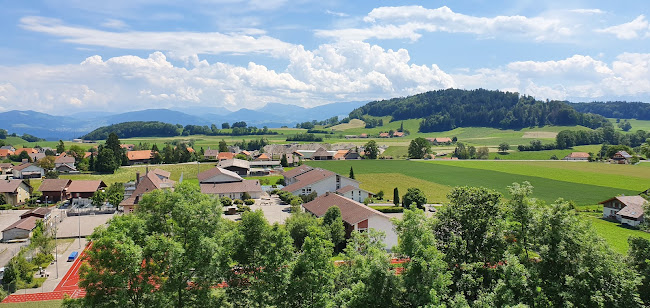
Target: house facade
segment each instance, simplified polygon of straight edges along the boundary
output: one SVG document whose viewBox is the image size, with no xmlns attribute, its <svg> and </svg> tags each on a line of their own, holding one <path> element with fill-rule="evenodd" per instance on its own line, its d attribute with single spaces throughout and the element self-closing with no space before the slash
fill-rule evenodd
<svg viewBox="0 0 650 308">
<path fill-rule="evenodd" d="M 588 161 L 590 156 L 589 153 L 583 152 L 573 152 L 563 158 L 563 160 L 583 161 Z"/>
<path fill-rule="evenodd" d="M 43 179 L 42 183 L 38 189 L 42 194 L 42 200 L 48 203 L 54 203 L 69 199 L 71 197 L 68 188 L 72 181 L 68 179 Z"/>
<path fill-rule="evenodd" d="M 90 199 L 94 194 L 97 191 L 105 189 L 107 186 L 103 181 L 99 180 L 73 180 L 68 187 L 68 191 L 71 198 L 86 199 Z"/>
<path fill-rule="evenodd" d="M 1 241 L 6 242 L 19 239 L 27 239 L 31 237 L 32 233 L 36 226 L 36 222 L 40 219 L 39 218 L 32 216 L 21 219 L 3 230 L 2 233 L 3 237 Z"/>
<path fill-rule="evenodd" d="M 398 237 L 393 225 L 388 216 L 361 203 L 334 193 L 327 193 L 303 205 L 305 211 L 319 217 L 324 216 L 328 209 L 334 206 L 339 207 L 346 231 L 346 238 L 349 238 L 352 232 L 366 232 L 370 229 L 374 229 L 385 233 L 384 243 L 389 251 L 397 244 Z"/>
<path fill-rule="evenodd" d="M 358 187 L 352 186 L 353 185 L 348 185 L 337 190 L 336 193 L 349 199 L 362 203 L 367 199 L 365 198 L 369 198 L 373 196 L 373 194 L 369 192 Z"/>
<path fill-rule="evenodd" d="M 647 200 L 640 196 L 618 196 L 598 203 L 603 205 L 603 218 L 615 220 L 630 226 L 637 226 L 643 222 L 644 210 L 644 206 L 647 202 Z"/>
<path fill-rule="evenodd" d="M 291 180 L 292 183 L 285 187 L 281 190 L 290 192 L 295 195 L 307 195 L 315 191 L 319 196 L 329 192 L 334 192 L 345 186 L 359 187 L 359 182 L 327 170 L 316 168 L 299 175 L 292 179 Z"/>
<path fill-rule="evenodd" d="M 32 187 L 24 181 L 20 179 L 12 179 L 10 180 L 0 180 L 0 195 L 2 195 L 5 201 L 5 203 L 14 206 L 20 205 L 24 203 L 31 197 Z"/>
<path fill-rule="evenodd" d="M 130 190 L 131 185 L 127 185 L 125 188 L 125 199 L 118 205 L 122 207 L 124 213 L 132 213 L 135 209 L 141 200 L 143 195 L 155 190 L 166 189 L 173 189 L 175 182 L 169 179 L 170 173 L 161 169 L 157 169 L 148 172 L 142 177 L 137 172 L 135 183 L 133 186 L 133 190 Z"/>
<path fill-rule="evenodd" d="M 625 151 L 620 151 L 616 153 L 615 153 L 613 157 L 612 158 L 613 161 L 619 164 L 629 164 L 632 157 L 632 155 L 631 155 Z"/>
<path fill-rule="evenodd" d="M 38 179 L 42 178 L 45 174 L 45 170 L 42 168 L 30 163 L 24 163 L 14 167 L 12 173 L 13 171 L 13 177 L 17 179 Z"/>
<path fill-rule="evenodd" d="M 220 197 L 228 197 L 232 199 L 242 199 L 244 193 L 248 193 L 253 199 L 259 199 L 262 195 L 262 189 L 258 180 L 245 180 L 236 173 L 219 167 L 215 167 L 206 171 L 202 172 L 197 175 L 200 184 L 200 188 L 202 193 L 217 195 Z"/>
<path fill-rule="evenodd" d="M 140 150 L 138 151 L 129 151 L 127 152 L 127 156 L 129 164 L 130 165 L 149 164 L 151 160 L 154 156 L 154 152 L 150 150 Z"/>
</svg>

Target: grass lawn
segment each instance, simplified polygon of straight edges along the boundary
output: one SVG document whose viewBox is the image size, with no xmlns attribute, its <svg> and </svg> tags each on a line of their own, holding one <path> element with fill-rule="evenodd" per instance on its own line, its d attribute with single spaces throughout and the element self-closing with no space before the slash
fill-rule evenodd
<svg viewBox="0 0 650 308">
<path fill-rule="evenodd" d="M 0 307 L 5 308 L 58 308 L 62 306 L 62 300 L 53 300 L 49 301 L 28 302 L 24 303 L 8 303 L 0 304 Z"/>
<path fill-rule="evenodd" d="M 592 224 L 593 227 L 600 236 L 604 238 L 609 246 L 615 251 L 623 255 L 627 254 L 629 248 L 628 241 L 628 237 L 633 236 L 642 237 L 646 239 L 650 239 L 650 233 L 645 232 L 624 227 L 618 223 L 608 221 L 600 218 L 602 214 L 592 213 L 582 214 L 584 218 L 589 220 Z"/>
<path fill-rule="evenodd" d="M 550 203 L 561 197 L 567 200 L 572 200 L 578 205 L 591 205 L 620 194 L 631 195 L 636 194 L 650 182 L 650 166 L 625 166 L 639 169 L 625 169 L 632 174 L 613 169 L 621 166 L 598 164 L 567 162 L 523 162 L 493 161 L 439 161 L 362 160 L 358 161 L 329 161 L 307 162 L 312 166 L 325 168 L 344 175 L 353 167 L 357 178 L 362 182 L 361 187 L 375 193 L 382 188 L 387 197 L 391 198 L 392 189 L 397 185 L 402 196 L 408 187 L 417 187 L 423 190 L 431 202 L 446 202 L 445 194 L 454 186 L 482 186 L 496 190 L 507 196 L 507 187 L 514 182 L 528 181 L 535 187 L 533 196 Z M 645 172 L 649 175 L 639 176 Z"/>
<path fill-rule="evenodd" d="M 137 166 L 133 167 L 121 167 L 113 174 L 77 174 L 61 175 L 60 178 L 76 180 L 103 180 L 108 185 L 109 185 L 115 182 L 122 182 L 122 183 L 134 180 L 137 172 L 139 172 L 143 176 L 146 172 L 147 167 L 143 166 Z M 209 163 L 202 163 L 198 165 L 194 163 L 179 164 L 161 165 L 150 166 L 149 171 L 157 168 L 171 172 L 170 178 L 177 182 L 180 178 L 182 173 L 184 180 L 197 179 L 197 173 L 213 168 L 217 164 L 214 162 Z"/>
</svg>

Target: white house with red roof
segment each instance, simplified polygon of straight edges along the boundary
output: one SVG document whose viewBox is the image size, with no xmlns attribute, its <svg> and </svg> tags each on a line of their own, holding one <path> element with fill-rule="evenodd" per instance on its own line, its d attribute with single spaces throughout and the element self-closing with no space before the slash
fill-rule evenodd
<svg viewBox="0 0 650 308">
<path fill-rule="evenodd" d="M 350 236 L 351 232 L 364 232 L 370 229 L 381 231 L 385 234 L 384 243 L 389 250 L 396 246 L 398 238 L 392 223 L 387 215 L 358 202 L 334 193 L 326 193 L 303 205 L 305 211 L 319 217 L 324 216 L 327 210 L 331 207 L 335 206 L 339 208 L 341 212 L 341 217 L 344 223 L 346 231 L 346 237 Z"/>
<path fill-rule="evenodd" d="M 353 185 L 349 185 L 342 187 L 336 191 L 336 193 L 350 199 L 363 203 L 366 199 L 367 198 L 371 197 L 374 195 L 372 193 L 358 187 L 352 186 Z"/>
<path fill-rule="evenodd" d="M 307 171 L 291 179 L 282 190 L 285 191 L 290 192 L 295 195 L 306 195 L 316 191 L 319 196 L 329 192 L 335 192 L 343 187 L 350 186 L 359 188 L 359 183 L 355 180 L 342 176 L 331 171 L 318 168 L 315 168 Z"/>
</svg>

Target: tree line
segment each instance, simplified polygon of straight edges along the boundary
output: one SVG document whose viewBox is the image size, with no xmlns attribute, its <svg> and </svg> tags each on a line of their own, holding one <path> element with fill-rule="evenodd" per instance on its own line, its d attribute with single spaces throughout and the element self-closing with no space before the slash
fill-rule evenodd
<svg viewBox="0 0 650 308">
<path fill-rule="evenodd" d="M 206 125 L 188 125 L 172 124 L 156 121 L 134 121 L 132 122 L 126 122 L 100 127 L 81 137 L 82 139 L 91 140 L 102 140 L 107 139 L 110 133 L 115 133 L 123 138 L 142 137 L 167 137 L 197 135 L 224 136 L 263 135 L 275 135 L 279 133 L 269 130 L 267 126 L 260 129 L 256 127 L 248 127 L 244 121 L 236 122 L 231 126 L 223 122 L 222 127 L 228 126 L 228 129 L 219 129 L 213 123 L 210 127 Z"/>
<path fill-rule="evenodd" d="M 421 121 L 419 132 L 447 131 L 459 127 L 491 127 L 505 129 L 518 129 L 528 127 L 550 125 L 580 125 L 592 128 L 602 127 L 608 120 L 600 115 L 577 112 L 568 102 L 558 101 L 539 101 L 530 96 L 521 95 L 517 93 L 496 91 L 481 89 L 471 90 L 447 89 L 423 93 L 403 98 L 394 98 L 389 100 L 375 101 L 354 110 L 350 113 L 350 118 L 362 118 L 366 115 L 378 117 L 391 116 L 393 121 L 409 119 L 425 118 Z"/>
<path fill-rule="evenodd" d="M 427 217 L 423 211 L 413 207 L 404 211 L 403 219 L 393 220 L 399 240 L 391 256 L 382 243 L 383 234 L 374 230 L 362 233 L 353 232 L 348 240 L 343 238 L 340 211 L 335 207 L 319 220 L 303 212 L 294 212 L 284 225 L 268 223 L 261 211 L 244 212 L 239 223 L 223 218 L 219 199 L 200 193 L 196 185 L 184 182 L 174 190 L 157 191 L 144 195 L 135 214 L 115 216 L 109 225 L 98 227 L 91 237 L 93 244 L 80 271 L 80 286 L 87 290 L 84 298 L 64 301 L 64 307 L 431 307 L 561 307 L 641 307 L 650 303 L 649 280 L 650 241 L 642 238 L 630 238 L 630 252 L 626 257 L 613 252 L 569 202 L 560 199 L 550 205 L 531 197 L 533 188 L 527 183 L 512 184 L 508 198 L 495 191 L 476 187 L 456 187 L 448 194 L 449 204 L 441 208 L 434 218 Z M 332 257 L 338 253 L 340 261 L 335 266 Z M 391 261 L 393 256 L 398 257 L 398 265 Z"/>
<path fill-rule="evenodd" d="M 641 102 L 607 101 L 609 102 L 599 102 L 575 103 L 570 105 L 579 112 L 598 114 L 610 118 L 638 119 L 639 120 L 650 120 L 650 104 Z"/>
</svg>

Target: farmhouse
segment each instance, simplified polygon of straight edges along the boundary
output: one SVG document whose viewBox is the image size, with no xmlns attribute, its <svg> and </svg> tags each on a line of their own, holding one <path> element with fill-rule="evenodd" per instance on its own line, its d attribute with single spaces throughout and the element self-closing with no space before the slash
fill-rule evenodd
<svg viewBox="0 0 650 308">
<path fill-rule="evenodd" d="M 68 191 L 71 198 L 82 198 L 87 199 L 91 198 L 96 191 L 102 190 L 108 186 L 101 180 L 73 180 L 68 187 Z"/>
<path fill-rule="evenodd" d="M 0 159 L 5 160 L 3 159 L 7 159 L 10 155 L 14 155 L 14 151 L 8 150 L 10 149 L 0 149 Z"/>
<path fill-rule="evenodd" d="M 235 153 L 229 152 L 220 152 L 219 154 L 218 152 L 217 159 L 219 161 L 231 159 L 234 159 L 235 155 Z"/>
<path fill-rule="evenodd" d="M 431 144 L 435 145 L 446 144 L 450 144 L 452 143 L 452 139 L 447 137 L 437 137 L 435 138 L 426 138 Z"/>
<path fill-rule="evenodd" d="M 282 189 L 284 191 L 290 192 L 297 196 L 301 194 L 306 195 L 315 192 L 319 195 L 322 195 L 328 192 L 334 192 L 343 187 L 350 185 L 354 187 L 359 187 L 359 182 L 324 169 L 316 168 L 303 173 L 290 180 L 291 184 L 287 181 L 287 186 Z"/>
<path fill-rule="evenodd" d="M 13 177 L 17 179 L 39 179 L 43 177 L 46 171 L 42 168 L 30 163 L 23 163 L 23 164 L 13 167 Z"/>
<path fill-rule="evenodd" d="M 202 193 L 213 194 L 223 197 L 228 197 L 232 199 L 241 199 L 244 193 L 248 193 L 253 199 L 260 199 L 263 192 L 258 180 L 245 180 L 236 173 L 219 167 L 215 167 L 206 171 L 202 172 L 197 175 Z"/>
<path fill-rule="evenodd" d="M 397 244 L 397 235 L 391 222 L 388 216 L 363 204 L 334 193 L 327 193 L 303 205 L 305 211 L 318 217 L 322 217 L 330 207 L 334 206 L 339 207 L 346 231 L 346 238 L 349 238 L 352 231 L 364 232 L 372 228 L 373 229 L 384 232 L 386 236 L 383 242 L 389 250 Z"/>
<path fill-rule="evenodd" d="M 36 227 L 36 223 L 39 219 L 39 218 L 32 216 L 24 218 L 18 221 L 6 228 L 2 232 L 3 236 L 2 240 L 5 242 L 18 239 L 27 239 L 31 237 L 33 231 Z"/>
<path fill-rule="evenodd" d="M 630 154 L 625 151 L 620 151 L 616 153 L 615 153 L 613 157 L 612 158 L 616 163 L 621 164 L 626 164 L 630 163 L 630 159 L 633 157 Z"/>
<path fill-rule="evenodd" d="M 68 179 L 43 179 L 42 183 L 38 189 L 38 191 L 42 192 L 42 199 L 49 203 L 50 202 L 54 202 L 54 203 L 69 199 L 71 194 L 68 192 L 68 188 L 72 181 Z"/>
<path fill-rule="evenodd" d="M 217 150 L 212 149 L 208 149 L 204 151 L 204 158 L 210 160 L 216 160 L 219 153 L 219 151 Z"/>
<path fill-rule="evenodd" d="M 7 174 L 12 174 L 13 166 L 13 164 L 9 163 L 0 163 L 0 175 Z"/>
<path fill-rule="evenodd" d="M 404 137 L 404 133 L 402 132 L 397 131 L 393 133 L 392 137 Z"/>
<path fill-rule="evenodd" d="M 16 206 L 22 204 L 28 200 L 32 191 L 32 187 L 24 181 L 19 179 L 14 179 L 10 180 L 0 180 L 0 195 L 2 195 L 5 201 L 4 203 L 8 204 L 12 206 Z"/>
<path fill-rule="evenodd" d="M 139 173 L 136 174 L 135 188 L 127 197 L 125 193 L 125 199 L 118 205 L 122 206 L 124 213 L 132 213 L 144 194 L 159 189 L 173 189 L 175 182 L 169 179 L 169 172 L 160 169 L 156 169 L 147 173 L 143 176 L 141 178 Z"/>
<path fill-rule="evenodd" d="M 343 160 L 345 159 L 345 155 L 350 151 L 347 150 L 339 150 L 333 155 L 333 159 L 336 160 Z"/>
<path fill-rule="evenodd" d="M 255 161 L 270 161 L 271 159 L 266 153 L 262 153 L 258 155 L 255 159 Z"/>
<path fill-rule="evenodd" d="M 40 152 L 37 149 L 33 148 L 21 148 L 14 151 L 16 155 L 17 155 L 23 152 L 24 151 L 28 154 L 35 154 Z"/>
<path fill-rule="evenodd" d="M 55 164 L 55 168 L 60 166 L 63 165 L 67 165 L 74 168 L 75 166 L 75 159 L 74 157 L 63 154 L 61 155 L 56 157 L 54 162 Z"/>
<path fill-rule="evenodd" d="M 223 160 L 218 163 L 218 167 L 234 172 L 239 175 L 242 176 L 246 176 L 249 174 L 251 167 L 249 162 L 245 160 L 237 159 L 229 159 L 227 160 Z"/>
<path fill-rule="evenodd" d="M 127 152 L 127 156 L 129 164 L 130 165 L 149 164 L 151 160 L 154 156 L 154 151 L 148 150 L 139 150 L 137 151 L 129 151 Z"/>
<path fill-rule="evenodd" d="M 563 158 L 563 160 L 574 160 L 585 161 L 589 160 L 590 155 L 588 153 L 584 152 L 572 152 Z"/>
<path fill-rule="evenodd" d="M 379 138 L 388 138 L 390 137 L 389 133 L 385 132 L 379 134 Z"/>
<path fill-rule="evenodd" d="M 345 197 L 349 199 L 362 203 L 368 198 L 373 196 L 373 194 L 367 191 L 357 187 L 351 185 L 347 185 L 349 186 L 342 187 L 336 191 L 336 193 Z"/>
<path fill-rule="evenodd" d="M 643 207 L 647 202 L 647 200 L 640 196 L 618 196 L 598 203 L 603 205 L 603 217 L 609 219 L 614 219 L 621 222 L 622 224 L 626 224 L 632 226 L 638 226 L 643 220 L 644 211 Z"/>
</svg>

